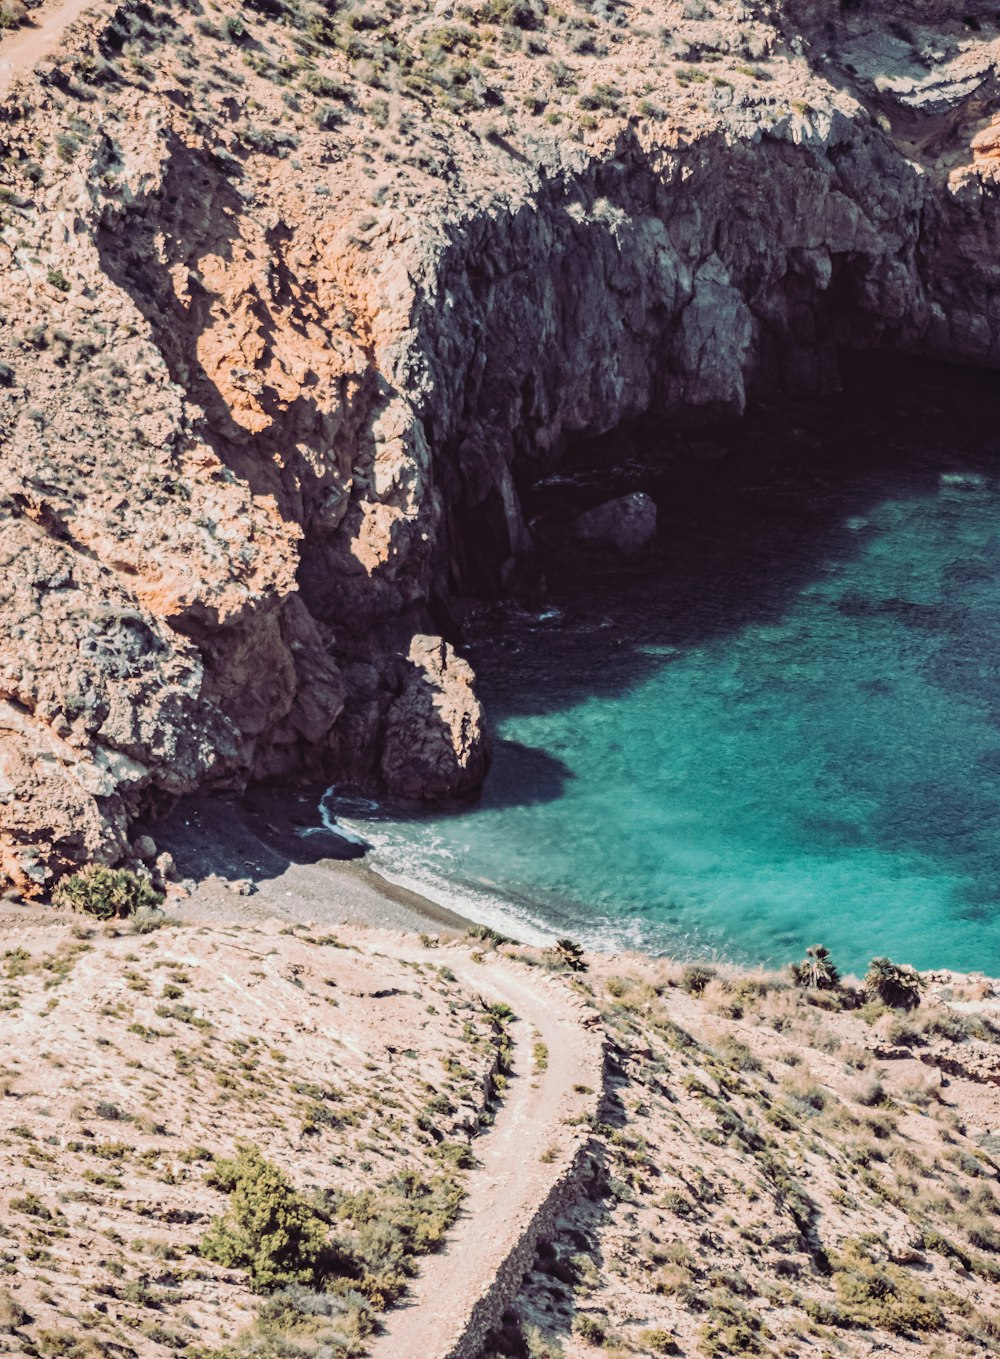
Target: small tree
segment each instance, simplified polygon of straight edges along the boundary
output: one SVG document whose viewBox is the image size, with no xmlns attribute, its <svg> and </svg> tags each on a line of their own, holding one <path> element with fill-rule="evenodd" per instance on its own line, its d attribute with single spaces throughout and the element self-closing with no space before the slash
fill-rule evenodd
<svg viewBox="0 0 1000 1359">
<path fill-rule="evenodd" d="M 269 1292 L 295 1284 L 308 1285 L 316 1282 L 321 1255 L 326 1244 L 327 1230 L 317 1213 L 255 1145 L 241 1143 L 234 1158 L 217 1162 L 208 1181 L 231 1196 L 225 1215 L 215 1218 L 199 1244 L 202 1256 L 224 1266 L 247 1268 L 254 1291 Z"/>
<path fill-rule="evenodd" d="M 796 985 L 816 990 L 831 990 L 836 988 L 840 981 L 838 969 L 831 959 L 829 951 L 824 945 L 817 945 L 806 949 L 806 957 L 802 962 L 791 964 L 792 979 Z"/>
<path fill-rule="evenodd" d="M 906 1010 L 915 1009 L 920 1003 L 924 982 L 919 973 L 909 966 L 896 964 L 886 957 L 879 957 L 872 960 L 864 980 L 864 987 L 869 996 L 876 997 L 890 1007 Z"/>
<path fill-rule="evenodd" d="M 163 894 L 156 889 L 148 878 L 125 868 L 110 868 L 104 865 L 93 863 L 61 880 L 52 894 L 53 905 L 80 911 L 100 919 L 128 918 L 143 908 L 155 908 L 163 901 Z"/>
</svg>

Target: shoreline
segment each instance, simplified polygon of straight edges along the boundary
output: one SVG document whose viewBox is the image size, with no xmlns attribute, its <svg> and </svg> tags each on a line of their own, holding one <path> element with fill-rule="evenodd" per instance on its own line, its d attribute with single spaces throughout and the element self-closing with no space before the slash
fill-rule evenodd
<svg viewBox="0 0 1000 1359">
<path fill-rule="evenodd" d="M 187 883 L 191 893 L 168 892 L 167 909 L 181 920 L 189 914 L 203 920 L 232 921 L 234 909 L 258 919 L 280 917 L 291 923 L 364 928 L 419 935 L 441 931 L 462 935 L 485 924 L 519 946 L 543 947 L 557 937 L 554 930 L 544 942 L 519 936 L 517 916 L 494 924 L 466 915 L 372 869 L 364 857 L 341 858 L 346 842 L 323 827 L 316 809 L 328 783 L 317 781 L 284 789 L 255 787 L 242 794 L 230 792 L 196 793 L 180 799 L 168 815 L 146 828 L 159 850 L 173 855 L 178 879 Z M 708 960 L 651 952 L 635 945 L 604 950 L 586 942 L 587 955 L 698 963 L 703 962 L 724 976 L 786 973 L 788 966 L 771 962 L 745 963 L 719 958 Z M 1000 989 L 1000 978 L 984 971 L 937 967 L 917 969 L 927 980 L 981 980 Z M 861 986 L 861 974 L 841 972 L 843 983 Z"/>
<path fill-rule="evenodd" d="M 179 879 L 196 884 L 188 899 L 173 895 L 169 909 L 182 912 L 186 901 L 214 914 L 232 912 L 235 896 L 251 914 L 280 914 L 291 919 L 322 920 L 326 923 L 394 929 L 418 935 L 431 927 L 464 933 L 478 922 L 374 871 L 362 857 L 341 858 L 344 841 L 321 826 L 316 809 L 327 784 L 300 785 L 287 791 L 256 788 L 244 794 L 202 793 L 180 799 L 170 813 L 147 829 L 159 849 L 173 855 Z M 252 885 L 241 892 L 237 884 Z M 308 837 L 298 831 L 309 828 Z"/>
</svg>

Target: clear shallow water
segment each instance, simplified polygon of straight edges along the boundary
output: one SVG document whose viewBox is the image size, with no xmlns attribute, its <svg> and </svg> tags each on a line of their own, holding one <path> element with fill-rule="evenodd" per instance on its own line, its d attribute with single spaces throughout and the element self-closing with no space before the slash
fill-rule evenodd
<svg viewBox="0 0 1000 1359">
<path fill-rule="evenodd" d="M 479 804 L 456 812 L 402 816 L 328 799 L 327 812 L 370 839 L 374 865 L 519 932 L 565 933 L 602 947 L 639 946 L 674 953 L 784 963 L 823 941 L 844 969 L 861 971 L 875 953 L 916 964 L 1000 973 L 1000 459 L 971 440 L 942 458 L 936 446 L 908 450 L 906 458 L 876 458 L 862 446 L 811 449 L 809 464 L 747 452 L 726 490 L 732 451 L 709 449 L 695 472 L 646 478 L 661 509 L 661 542 L 654 561 L 637 571 L 556 554 L 546 607 L 494 616 L 473 654 L 497 737 L 495 764 Z"/>
</svg>

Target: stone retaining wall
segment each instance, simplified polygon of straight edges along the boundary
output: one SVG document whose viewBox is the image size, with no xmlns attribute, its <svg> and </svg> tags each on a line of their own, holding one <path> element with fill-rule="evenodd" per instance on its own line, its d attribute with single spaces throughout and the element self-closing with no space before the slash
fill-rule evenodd
<svg viewBox="0 0 1000 1359">
<path fill-rule="evenodd" d="M 590 1137 L 582 1137 L 565 1166 L 542 1201 L 524 1225 L 515 1243 L 498 1269 L 491 1285 L 475 1302 L 463 1330 L 443 1359 L 478 1359 L 489 1332 L 500 1323 L 503 1314 L 511 1304 L 519 1289 L 525 1274 L 532 1268 L 539 1242 L 555 1235 L 555 1226 L 558 1219 L 588 1193 L 598 1176 L 599 1160 Z M 603 1069 L 606 1045 L 602 1051 L 602 1076 L 595 1098 L 595 1107 L 603 1093 Z"/>
</svg>

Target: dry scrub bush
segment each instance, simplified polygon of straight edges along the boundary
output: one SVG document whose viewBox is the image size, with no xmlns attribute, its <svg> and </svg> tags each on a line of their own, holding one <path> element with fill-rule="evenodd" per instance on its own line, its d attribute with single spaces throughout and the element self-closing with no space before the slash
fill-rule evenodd
<svg viewBox="0 0 1000 1359">
<path fill-rule="evenodd" d="M 23 23 L 27 15 L 27 8 L 22 0 L 0 0 L 0 30 L 15 29 Z"/>
</svg>

